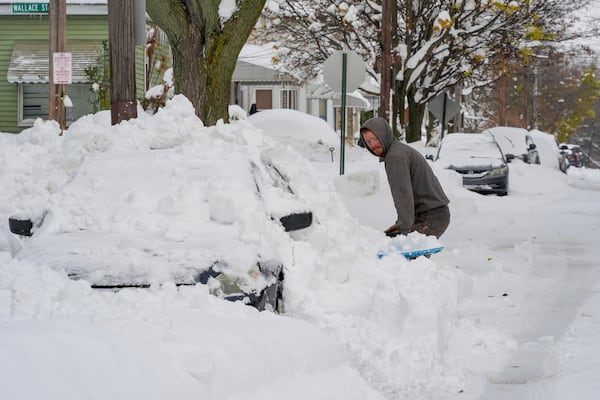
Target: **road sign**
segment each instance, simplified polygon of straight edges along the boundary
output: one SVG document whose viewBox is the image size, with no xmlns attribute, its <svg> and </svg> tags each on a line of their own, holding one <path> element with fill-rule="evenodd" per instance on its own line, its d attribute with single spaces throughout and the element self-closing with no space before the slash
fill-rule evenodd
<svg viewBox="0 0 600 400">
<path fill-rule="evenodd" d="M 72 84 L 72 54 L 69 52 L 54 52 L 53 55 L 53 83 L 57 85 L 64 84 Z"/>
<path fill-rule="evenodd" d="M 348 91 L 352 92 L 357 89 L 365 80 L 365 67 L 364 63 L 358 54 L 352 51 L 343 51 L 339 50 L 334 52 L 323 64 L 323 78 L 325 83 L 334 91 L 341 94 L 341 99 L 342 103 L 341 110 L 340 158 L 340 175 L 344 175 L 345 142 L 346 130 L 346 96 Z"/>
<path fill-rule="evenodd" d="M 44 3 L 12 3 L 12 14 L 49 14 L 49 3 L 48 2 Z"/>
<path fill-rule="evenodd" d="M 447 92 L 442 93 L 431 100 L 428 104 L 429 111 L 440 121 L 441 131 L 441 138 L 443 138 L 446 127 L 447 122 L 458 114 L 462 111 L 462 107 L 459 103 L 452 100 L 447 94 Z"/>
<path fill-rule="evenodd" d="M 449 97 L 445 91 L 431 100 L 428 104 L 429 111 L 440 121 L 445 118 L 445 122 L 451 119 L 462 111 L 462 108 L 460 104 Z"/>
<path fill-rule="evenodd" d="M 365 81 L 365 66 L 363 61 L 359 55 L 353 51 L 344 51 L 338 50 L 328 57 L 323 66 L 323 80 L 335 93 L 342 93 L 342 80 L 343 76 L 342 71 L 342 66 L 344 54 L 346 54 L 346 89 L 349 93 L 355 90 Z"/>
</svg>

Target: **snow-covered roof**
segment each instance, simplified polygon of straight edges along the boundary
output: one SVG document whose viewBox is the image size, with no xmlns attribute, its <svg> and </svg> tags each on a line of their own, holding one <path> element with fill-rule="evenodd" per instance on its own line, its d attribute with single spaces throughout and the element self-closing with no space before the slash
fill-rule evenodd
<svg viewBox="0 0 600 400">
<path fill-rule="evenodd" d="M 238 60 L 254 65 L 274 70 L 276 70 L 275 61 L 277 56 L 277 52 L 274 48 L 272 44 L 266 45 L 245 44 L 239 54 Z"/>
<path fill-rule="evenodd" d="M 233 77 L 233 81 L 242 82 L 280 82 L 284 81 L 289 82 L 296 82 L 296 79 L 290 74 L 280 68 L 275 64 L 279 54 L 272 44 L 262 46 L 251 44 L 245 44 L 239 55 Z"/>
<path fill-rule="evenodd" d="M 8 82 L 13 83 L 48 83 L 49 70 L 48 63 L 49 45 L 48 41 L 17 41 L 14 46 L 8 69 L 7 78 Z M 82 83 L 90 81 L 85 73 L 85 69 L 90 66 L 98 64 L 98 59 L 102 53 L 102 44 L 97 41 L 69 41 L 67 45 L 67 52 L 72 53 L 72 83 Z"/>
</svg>

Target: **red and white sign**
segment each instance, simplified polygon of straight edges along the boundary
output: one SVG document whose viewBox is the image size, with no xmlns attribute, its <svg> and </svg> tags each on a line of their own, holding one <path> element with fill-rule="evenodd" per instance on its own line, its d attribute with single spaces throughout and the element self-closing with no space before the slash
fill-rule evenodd
<svg viewBox="0 0 600 400">
<path fill-rule="evenodd" d="M 54 52 L 53 55 L 53 84 L 72 84 L 72 53 L 68 52 Z"/>
</svg>

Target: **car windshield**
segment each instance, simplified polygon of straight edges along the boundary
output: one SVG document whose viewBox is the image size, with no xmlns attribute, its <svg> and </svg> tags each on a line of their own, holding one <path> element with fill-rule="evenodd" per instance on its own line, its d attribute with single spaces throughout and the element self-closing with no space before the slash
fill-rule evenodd
<svg viewBox="0 0 600 400">
<path fill-rule="evenodd" d="M 501 158 L 501 155 L 496 144 L 486 137 L 479 134 L 453 134 L 446 137 L 442 142 L 438 156 L 439 159 L 473 158 Z"/>
<path fill-rule="evenodd" d="M 509 153 L 517 155 L 527 153 L 527 133 L 526 129 L 506 127 L 497 127 L 486 130 L 487 134 L 491 135 L 505 154 Z"/>
</svg>

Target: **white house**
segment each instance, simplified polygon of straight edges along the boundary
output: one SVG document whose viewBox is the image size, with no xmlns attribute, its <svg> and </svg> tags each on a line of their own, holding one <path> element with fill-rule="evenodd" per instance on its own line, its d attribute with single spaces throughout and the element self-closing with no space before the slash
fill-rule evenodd
<svg viewBox="0 0 600 400">
<path fill-rule="evenodd" d="M 340 95 L 335 93 L 323 82 L 322 78 L 307 83 L 299 81 L 289 73 L 281 70 L 276 63 L 278 56 L 277 50 L 271 45 L 262 45 L 246 44 L 239 55 L 236 68 L 232 77 L 231 103 L 237 105 L 250 112 L 253 104 L 256 104 L 256 111 L 281 108 L 292 109 L 307 113 L 321 118 L 328 122 L 335 130 L 339 131 L 341 127 L 341 104 Z M 370 107 L 371 102 L 361 95 L 358 90 L 347 95 L 347 134 L 349 135 L 358 129 L 360 125 L 360 110 Z"/>
<path fill-rule="evenodd" d="M 246 44 L 240 53 L 232 79 L 231 100 L 232 104 L 236 104 L 249 112 L 253 104 L 256 106 L 256 111 L 283 108 L 306 112 L 306 92 L 303 84 L 296 79 L 290 74 L 277 69 L 274 62 L 277 52 L 272 46 L 262 46 Z"/>
</svg>

